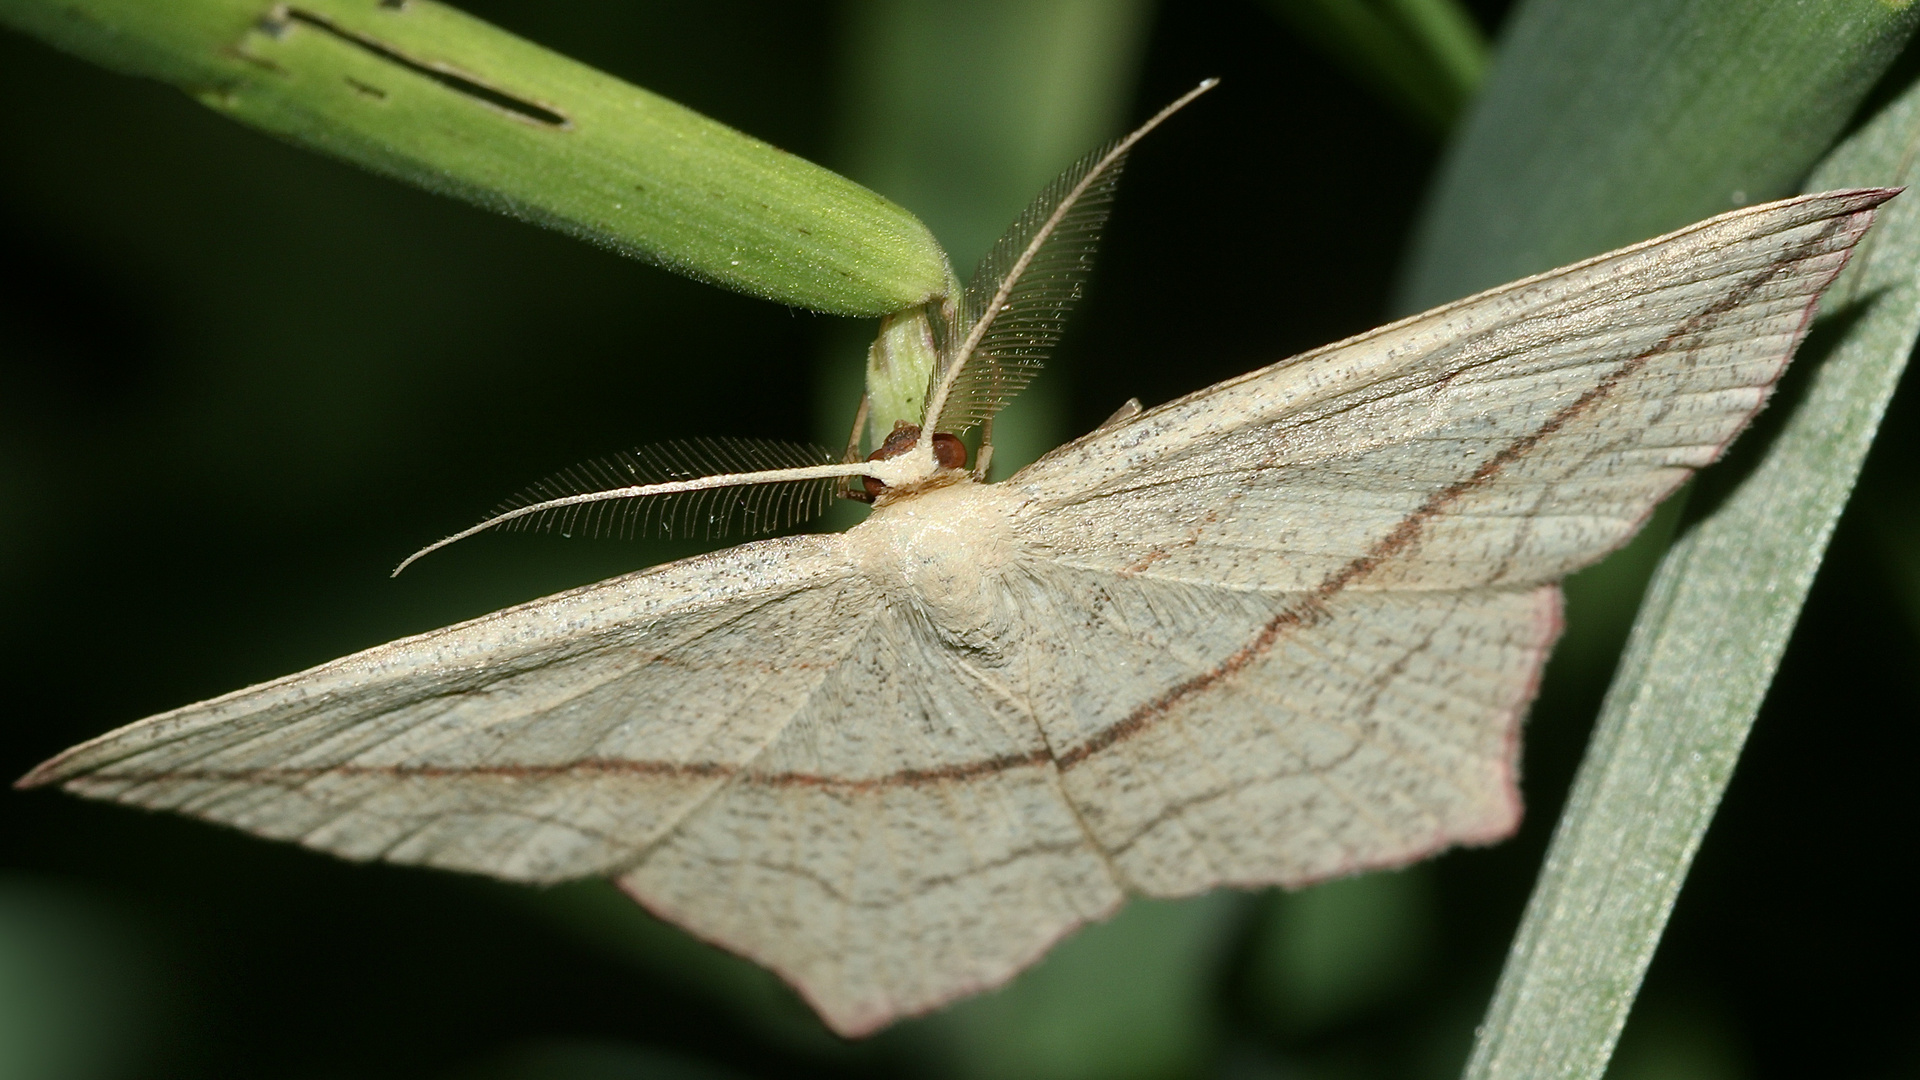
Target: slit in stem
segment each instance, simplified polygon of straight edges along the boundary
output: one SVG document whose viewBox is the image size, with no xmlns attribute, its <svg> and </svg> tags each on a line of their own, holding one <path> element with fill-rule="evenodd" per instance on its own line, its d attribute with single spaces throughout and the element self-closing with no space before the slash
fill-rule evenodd
<svg viewBox="0 0 1920 1080">
<path fill-rule="evenodd" d="M 325 16 L 293 7 L 281 8 L 267 18 L 270 31 L 274 29 L 273 23 L 296 23 L 319 31 L 414 73 L 427 77 L 461 94 L 518 118 L 552 128 L 567 129 L 572 126 L 569 118 L 555 109 L 520 98 L 485 84 L 470 76 L 412 58 L 377 40 L 340 27 Z"/>
</svg>

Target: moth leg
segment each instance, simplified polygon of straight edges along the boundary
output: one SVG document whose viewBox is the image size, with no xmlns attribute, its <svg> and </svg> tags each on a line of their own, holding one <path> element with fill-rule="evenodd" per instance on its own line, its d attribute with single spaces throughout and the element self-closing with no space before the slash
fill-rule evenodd
<svg viewBox="0 0 1920 1080">
<path fill-rule="evenodd" d="M 871 405 L 870 395 L 863 393 L 859 402 L 841 463 L 853 463 L 861 460 L 862 431 L 868 421 Z M 864 491 L 860 476 L 843 478 L 836 487 L 836 495 L 840 498 L 863 502 L 871 502 L 871 496 Z"/>
<path fill-rule="evenodd" d="M 871 406 L 870 394 L 862 393 L 852 425 L 843 458 L 841 463 L 853 463 L 861 460 L 861 433 L 867 423 Z"/>
<path fill-rule="evenodd" d="M 992 436 L 993 417 L 989 417 L 982 422 L 979 449 L 975 466 L 972 471 L 972 477 L 976 481 L 985 483 L 993 452 Z"/>
</svg>

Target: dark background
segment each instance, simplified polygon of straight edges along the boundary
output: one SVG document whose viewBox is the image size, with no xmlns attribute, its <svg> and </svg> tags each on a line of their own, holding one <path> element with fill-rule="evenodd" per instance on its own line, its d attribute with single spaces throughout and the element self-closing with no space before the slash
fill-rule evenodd
<svg viewBox="0 0 1920 1080">
<path fill-rule="evenodd" d="M 811 439 L 816 358 L 838 321 L 724 293 L 274 142 L 155 84 L 113 76 L 14 35 L 0 35 L 0 274 L 0 679 L 6 688 L 0 771 L 15 776 L 65 746 L 145 715 L 694 548 L 505 535 L 453 548 L 394 582 L 385 573 L 399 558 L 554 468 L 644 441 L 712 433 Z M 545 894 L 441 873 L 352 865 L 191 822 L 36 792 L 0 796 L 0 1062 L 42 1061 L 37 1076 L 918 1075 L 976 1060 L 927 1027 L 848 1047 L 817 1033 L 791 1003 L 666 930 L 636 931 L 639 950 L 609 944 L 597 892 Z M 1653 967 L 1615 1068 L 1621 1076 L 1920 1076 L 1913 858 L 1920 555 L 1915 401 L 1909 386 L 1898 399 Z M 1155 20 L 1131 115 L 1141 118 L 1207 74 L 1226 85 L 1135 154 L 1092 288 L 1048 377 L 1065 381 L 1075 430 L 1089 429 L 1129 395 L 1154 403 L 1375 324 L 1437 149 L 1250 2 L 1169 3 Z M 1574 584 L 1573 626 L 1531 719 L 1524 774 L 1530 815 L 1518 839 L 1409 871 L 1425 899 L 1410 961 L 1361 1004 L 1303 1020 L 1270 1009 L 1257 966 L 1289 923 L 1271 897 L 1239 904 L 1205 990 L 1203 1036 L 1171 1071 L 1242 1076 L 1451 1076 L 1502 959 L 1632 611 L 1604 577 Z M 741 0 L 627 6 L 485 0 L 466 9 L 808 157 L 832 158 L 842 8 Z M 1475 6 L 1490 30 L 1504 13 L 1498 3 Z"/>
</svg>

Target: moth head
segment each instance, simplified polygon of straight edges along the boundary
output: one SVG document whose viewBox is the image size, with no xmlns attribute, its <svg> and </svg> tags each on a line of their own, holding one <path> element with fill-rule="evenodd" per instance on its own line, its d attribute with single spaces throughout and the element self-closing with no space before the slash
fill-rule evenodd
<svg viewBox="0 0 1920 1080">
<path fill-rule="evenodd" d="M 935 470 L 931 475 L 914 478 L 903 484 L 890 484 L 877 477 L 869 475 L 861 477 L 865 501 L 876 502 L 951 483 L 965 475 L 967 452 L 965 444 L 955 435 L 945 432 L 935 432 L 930 441 Z M 875 462 L 898 458 L 909 453 L 919 445 L 922 431 L 919 426 L 903 421 L 898 421 L 879 447 L 867 457 L 866 461 Z"/>
</svg>

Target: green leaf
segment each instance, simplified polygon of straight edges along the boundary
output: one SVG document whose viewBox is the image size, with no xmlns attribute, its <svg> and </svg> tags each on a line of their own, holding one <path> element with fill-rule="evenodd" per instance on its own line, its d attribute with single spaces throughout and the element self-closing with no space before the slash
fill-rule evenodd
<svg viewBox="0 0 1920 1080">
<path fill-rule="evenodd" d="M 1911 194 L 1891 203 L 1827 299 L 1799 364 L 1800 399 L 1744 476 L 1702 478 L 1725 488 L 1698 519 L 1685 528 L 1660 565 L 1606 703 L 1466 1073 L 1471 1077 L 1601 1076 L 1693 857 L 1719 803 L 1840 515 L 1920 329 L 1920 202 Z M 1919 85 L 1908 90 L 1832 153 L 1806 184 L 1810 190 L 1907 182 L 1920 149 Z"/>
<path fill-rule="evenodd" d="M 1265 898 L 1261 925 L 1245 965 L 1250 993 L 1277 1030 L 1296 1039 L 1352 1022 L 1414 987 L 1435 951 L 1436 896 L 1430 865 L 1329 881 L 1298 892 L 1275 891 Z"/>
<path fill-rule="evenodd" d="M 1799 363 L 1817 369 L 1811 389 L 1757 469 L 1667 554 L 1635 632 L 1469 1067 L 1470 1077 L 1597 1076 L 1603 1070 L 1675 896 L 1740 749 L 1919 318 L 1906 292 L 1862 293 L 1862 266 L 1876 283 L 1912 278 L 1910 209 L 1897 199 L 1826 310 L 1840 310 L 1848 294 L 1864 298 L 1824 326 Z M 1694 0 L 1533 0 L 1512 15 L 1487 85 L 1442 167 L 1401 279 L 1398 307 L 1413 310 L 1659 233 L 1729 208 L 1788 194 L 1823 155 L 1912 32 L 1917 13 L 1909 4 L 1858 0 L 1808 6 L 1784 0 L 1732 5 Z M 1911 116 L 1904 101 L 1837 157 L 1814 186 L 1890 182 L 1907 170 L 1897 149 Z M 1597 570 L 1623 598 L 1638 582 L 1615 562 Z M 1569 625 L 1580 636 L 1584 615 L 1576 602 Z M 1820 335 L 1835 347 L 1822 364 Z"/>
<path fill-rule="evenodd" d="M 1046 960 L 997 991 L 958 1003 L 930 1017 L 905 1025 L 909 1033 L 926 1039 L 946 1071 L 965 1080 L 1083 1080 L 1139 1080 L 1197 1074 L 1217 1038 L 1212 999 L 1235 931 L 1250 897 L 1218 892 L 1185 901 L 1135 900 L 1109 922 L 1084 928 L 1055 948 Z"/>
<path fill-rule="evenodd" d="M 1481 30 L 1458 0 L 1268 0 L 1267 6 L 1303 38 L 1327 54 L 1376 95 L 1433 135 L 1445 134 L 1481 85 L 1488 63 L 1488 45 Z"/>
<path fill-rule="evenodd" d="M 461 1080 L 736 1080 L 741 1074 L 695 1058 L 608 1040 L 570 1039 L 546 1039 L 527 1042 L 488 1056 L 480 1065 L 454 1073 Z"/>
<path fill-rule="evenodd" d="M 1410 312 L 1659 234 L 1725 210 L 1788 195 L 1824 153 L 1914 28 L 1920 9 L 1882 0 L 1839 0 L 1809 5 L 1792 0 L 1533 0 L 1512 13 L 1481 96 L 1437 178 L 1399 285 L 1396 309 Z"/>
<path fill-rule="evenodd" d="M 122 898 L 94 894 L 80 886 L 13 872 L 0 878 L 0 1076 L 15 1078 L 82 1078 L 138 1075 L 167 1024 L 174 1022 L 166 1003 L 177 991 L 176 975 L 156 952 L 151 927 L 143 925 L 137 908 L 122 907 Z"/>
<path fill-rule="evenodd" d="M 422 186 L 572 234 L 736 291 L 833 314 L 876 316 L 923 303 L 949 289 L 945 254 L 913 214 L 855 183 L 659 97 L 429 0 L 304 0 L 296 6 L 245 0 L 0 0 L 0 21 L 108 67 L 176 84 L 210 107 L 297 143 Z"/>
</svg>

